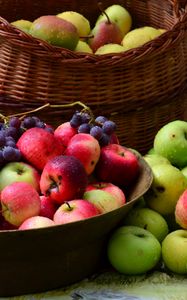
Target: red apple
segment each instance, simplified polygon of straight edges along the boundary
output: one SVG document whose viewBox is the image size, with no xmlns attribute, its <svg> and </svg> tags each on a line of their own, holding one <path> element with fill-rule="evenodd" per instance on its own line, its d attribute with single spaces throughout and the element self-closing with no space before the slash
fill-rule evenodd
<svg viewBox="0 0 187 300">
<path fill-rule="evenodd" d="M 98 183 L 93 183 L 88 185 L 86 189 L 86 191 L 97 190 L 102 190 L 112 194 L 116 199 L 119 205 L 119 207 L 125 204 L 126 200 L 126 198 L 124 192 L 117 186 L 113 184 L 104 182 L 96 182 Z"/>
<path fill-rule="evenodd" d="M 30 217 L 38 215 L 40 211 L 40 198 L 38 193 L 30 184 L 23 182 L 14 182 L 3 189 L 1 193 L 1 198 L 2 214 L 6 221 L 16 226 L 20 226 L 23 221 Z"/>
<path fill-rule="evenodd" d="M 25 230 L 37 228 L 41 228 L 53 226 L 55 225 L 54 221 L 46 217 L 40 216 L 33 216 L 35 217 L 31 217 L 27 219 L 20 225 L 18 229 L 21 230 Z"/>
<path fill-rule="evenodd" d="M 64 150 L 64 147 L 55 136 L 51 133 L 45 130 L 45 129 L 35 127 L 29 129 L 23 133 L 23 134 L 19 139 L 17 143 L 17 146 L 21 152 L 22 155 L 25 160 L 34 166 L 39 170 L 43 170 L 44 167 L 47 162 L 48 161 L 52 158 L 59 155 L 63 154 Z"/>
<path fill-rule="evenodd" d="M 57 208 L 57 207 L 53 201 L 52 202 L 50 198 L 43 195 L 40 196 L 41 205 L 40 214 L 38 215 L 45 217 L 50 218 L 48 219 L 53 219 L 54 214 Z"/>
<path fill-rule="evenodd" d="M 68 201 L 77 198 L 82 197 L 83 194 L 87 185 L 88 181 L 87 175 L 84 168 L 82 164 L 76 157 L 72 156 L 65 156 L 61 155 L 63 156 L 58 156 L 50 160 L 45 166 L 41 175 L 40 185 L 41 193 L 48 197 L 56 203 L 61 204 L 65 201 Z"/>
<path fill-rule="evenodd" d="M 58 208 L 54 215 L 53 221 L 54 219 L 55 224 L 64 224 L 81 220 L 95 216 L 99 214 L 99 212 L 97 208 L 91 203 L 85 200 L 79 199 L 74 199 L 63 204 Z"/>
<path fill-rule="evenodd" d="M 182 229 L 187 229 L 187 190 L 185 190 L 179 198 L 176 205 L 175 210 L 175 217 L 176 223 L 180 225 Z"/>
<path fill-rule="evenodd" d="M 98 142 L 94 137 L 89 134 L 84 133 L 81 133 L 74 135 L 71 139 L 65 151 L 65 154 L 68 155 L 74 156 L 80 160 L 84 166 L 85 169 L 87 174 L 90 175 L 93 171 L 99 159 L 100 155 L 100 146 Z"/>
<path fill-rule="evenodd" d="M 118 186 L 125 187 L 129 187 L 137 177 L 139 173 L 139 162 L 137 157 L 132 151 L 125 147 L 121 145 L 115 144 L 109 144 L 101 149 L 101 153 L 99 161 L 96 167 L 96 174 L 99 181 L 110 182 Z"/>
<path fill-rule="evenodd" d="M 72 137 L 76 134 L 77 134 L 77 129 L 72 127 L 71 128 L 70 122 L 66 122 L 60 125 L 55 129 L 54 134 L 57 139 L 59 139 L 63 146 L 64 145 L 66 148 L 68 144 Z"/>
</svg>

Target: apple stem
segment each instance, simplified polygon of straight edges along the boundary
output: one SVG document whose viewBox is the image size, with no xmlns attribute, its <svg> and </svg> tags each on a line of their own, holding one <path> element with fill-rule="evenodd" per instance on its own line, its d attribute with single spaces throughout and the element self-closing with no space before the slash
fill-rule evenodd
<svg viewBox="0 0 187 300">
<path fill-rule="evenodd" d="M 111 24 L 111 22 L 108 15 L 107 14 L 104 10 L 103 7 L 102 2 L 98 2 L 98 7 L 103 15 L 105 15 L 107 19 L 107 23 L 110 24 Z"/>
<path fill-rule="evenodd" d="M 68 201 L 63 202 L 67 205 L 70 211 L 74 209 L 70 206 L 70 205 Z"/>
</svg>

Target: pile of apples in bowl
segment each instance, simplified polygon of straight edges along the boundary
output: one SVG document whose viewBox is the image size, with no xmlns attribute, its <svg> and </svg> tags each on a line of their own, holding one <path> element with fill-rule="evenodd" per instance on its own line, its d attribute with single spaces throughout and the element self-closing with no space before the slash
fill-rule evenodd
<svg viewBox="0 0 187 300">
<path fill-rule="evenodd" d="M 105 250 L 106 242 L 110 233 L 119 223 L 138 199 L 148 190 L 152 182 L 152 172 L 150 167 L 140 155 L 135 151 L 119 144 L 118 138 L 115 133 L 116 124 L 103 116 L 95 117 L 87 106 L 81 104 L 83 108 L 73 114 L 71 120 L 61 123 L 57 128 L 53 128 L 32 114 L 24 114 L 7 117 L 1 116 L 3 121 L 0 126 L 0 165 L 0 188 L 1 192 L 0 241 L 1 265 L 0 278 L 1 282 L 0 291 L 0 296 L 9 296 L 44 291 L 67 285 L 82 279 L 92 274 L 101 267 Z M 10 275 L 15 272 L 16 276 L 12 280 Z"/>
</svg>

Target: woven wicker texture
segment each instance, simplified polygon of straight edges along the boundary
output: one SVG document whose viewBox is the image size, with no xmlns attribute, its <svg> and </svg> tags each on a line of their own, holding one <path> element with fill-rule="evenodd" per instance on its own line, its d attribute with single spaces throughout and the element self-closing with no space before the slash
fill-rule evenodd
<svg viewBox="0 0 187 300">
<path fill-rule="evenodd" d="M 68 10 L 73 10 L 81 13 L 90 20 L 92 25 L 99 14 L 97 1 L 43 0 L 38 1 L 21 0 L 17 1 L 11 0 L 0 0 L 0 27 L 0 112 L 6 115 L 29 110 L 36 108 L 48 102 L 53 105 L 70 103 L 76 101 L 82 101 L 92 108 L 94 113 L 104 114 L 115 120 L 118 126 L 117 132 L 121 143 L 129 147 L 135 148 L 143 153 L 151 147 L 154 135 L 161 126 L 171 120 L 184 117 L 186 99 L 184 90 L 186 89 L 187 43 L 186 27 L 187 27 L 186 1 L 166 0 L 127 0 L 122 1 L 102 0 L 104 7 L 117 3 L 126 7 L 132 15 L 134 27 L 139 27 L 145 25 L 167 29 L 165 33 L 141 47 L 122 53 L 113 55 L 109 54 L 100 56 L 75 52 L 53 46 L 24 33 L 12 26 L 9 22 L 21 19 L 33 20 L 42 15 L 59 13 Z M 48 108 L 39 113 L 46 122 L 56 125 L 69 118 L 72 113 L 72 109 Z"/>
</svg>

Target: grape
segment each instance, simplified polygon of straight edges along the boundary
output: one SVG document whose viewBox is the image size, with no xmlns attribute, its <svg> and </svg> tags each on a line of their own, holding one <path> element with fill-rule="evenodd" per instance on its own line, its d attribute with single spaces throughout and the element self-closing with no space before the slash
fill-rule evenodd
<svg viewBox="0 0 187 300">
<path fill-rule="evenodd" d="M 82 113 L 81 116 L 82 124 L 87 123 L 89 122 L 91 118 L 89 114 L 87 113 Z"/>
<path fill-rule="evenodd" d="M 106 135 L 108 134 L 103 133 L 102 136 L 99 141 L 101 147 L 102 145 L 102 147 L 108 145 L 110 141 L 110 136 Z"/>
<path fill-rule="evenodd" d="M 10 127 L 14 127 L 18 129 L 20 127 L 21 123 L 20 119 L 17 117 L 12 117 L 11 119 L 10 117 L 9 124 Z"/>
<path fill-rule="evenodd" d="M 82 121 L 81 115 L 79 113 L 75 113 L 70 121 L 70 123 L 71 127 L 76 128 L 80 125 L 81 125 Z"/>
<path fill-rule="evenodd" d="M 9 147 L 15 148 L 16 146 L 16 142 L 13 140 L 6 140 L 6 146 L 11 146 Z"/>
<path fill-rule="evenodd" d="M 42 128 L 44 129 L 46 126 L 44 122 L 40 121 L 38 121 L 37 123 L 36 121 L 35 127 Z"/>
<path fill-rule="evenodd" d="M 18 132 L 16 128 L 11 126 L 12 127 L 8 127 L 5 129 L 5 133 L 7 137 L 9 136 L 14 138 L 16 140 L 18 137 Z"/>
<path fill-rule="evenodd" d="M 81 124 L 78 128 L 78 133 L 90 133 L 91 125 L 87 123 L 83 123 L 85 124 Z"/>
<path fill-rule="evenodd" d="M 35 127 L 36 123 L 36 122 L 35 118 L 31 117 L 27 117 L 23 120 L 22 125 L 22 126 L 28 129 L 31 128 Z"/>
<path fill-rule="evenodd" d="M 3 147 L 5 145 L 6 141 L 6 140 L 5 136 L 4 131 L 0 131 L 0 147 Z"/>
<path fill-rule="evenodd" d="M 107 135 L 111 135 L 115 130 L 116 128 L 116 124 L 112 121 L 109 120 L 105 121 L 105 122 L 102 127 L 104 133 L 109 134 Z"/>
<path fill-rule="evenodd" d="M 32 116 L 32 119 L 34 119 L 36 123 L 41 121 L 40 120 L 38 117 L 34 116 Z"/>
<path fill-rule="evenodd" d="M 6 161 L 15 161 L 17 157 L 17 153 L 16 150 L 18 150 L 9 146 L 5 146 L 3 149 L 3 156 Z"/>
<path fill-rule="evenodd" d="M 103 116 L 98 116 L 95 120 L 95 122 L 102 125 L 103 124 L 107 121 L 107 118 Z"/>
<path fill-rule="evenodd" d="M 90 131 L 90 135 L 91 135 L 98 140 L 100 140 L 101 136 L 102 138 L 103 132 L 103 131 L 101 127 L 97 126 L 93 126 Z"/>
</svg>

